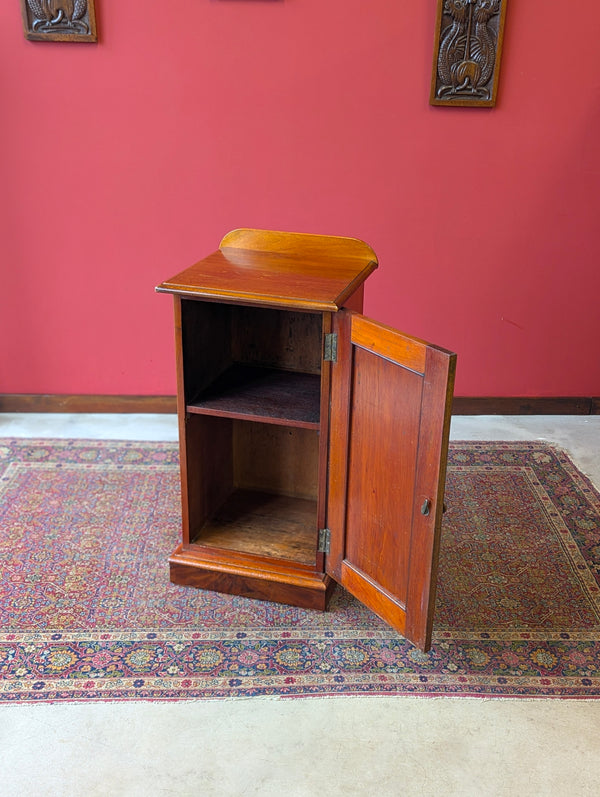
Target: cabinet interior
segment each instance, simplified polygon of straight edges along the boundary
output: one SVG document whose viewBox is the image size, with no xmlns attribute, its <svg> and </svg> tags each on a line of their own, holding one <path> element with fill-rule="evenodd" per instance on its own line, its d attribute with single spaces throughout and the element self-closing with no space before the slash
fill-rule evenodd
<svg viewBox="0 0 600 797">
<path fill-rule="evenodd" d="M 183 300 L 182 305 L 182 343 L 188 467 L 188 498 L 190 517 L 188 545 L 224 549 L 314 565 L 316 555 L 320 438 L 320 407 L 322 344 L 322 318 L 321 314 Z"/>
</svg>

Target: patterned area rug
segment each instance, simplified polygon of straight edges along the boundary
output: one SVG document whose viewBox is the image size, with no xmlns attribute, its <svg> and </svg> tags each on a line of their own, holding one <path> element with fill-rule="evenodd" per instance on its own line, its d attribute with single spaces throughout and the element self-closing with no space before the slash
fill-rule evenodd
<svg viewBox="0 0 600 797">
<path fill-rule="evenodd" d="M 0 450 L 0 701 L 118 700 L 166 700 L 265 695 L 298 696 L 344 694 L 600 697 L 600 495 L 564 453 L 540 443 L 453 443 L 451 449 L 433 647 L 428 654 L 421 653 L 338 587 L 329 610 L 322 613 L 174 586 L 169 582 L 167 559 L 178 539 L 180 518 L 177 451 L 174 443 L 2 440 Z"/>
</svg>

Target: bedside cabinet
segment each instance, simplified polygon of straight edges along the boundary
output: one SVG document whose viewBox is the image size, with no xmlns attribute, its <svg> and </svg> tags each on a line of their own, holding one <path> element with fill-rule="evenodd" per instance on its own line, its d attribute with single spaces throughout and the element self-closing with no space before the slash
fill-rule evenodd
<svg viewBox="0 0 600 797">
<path fill-rule="evenodd" d="M 377 266 L 376 254 L 366 243 L 348 238 L 244 229 L 226 234 L 218 250 L 155 289 L 174 296 L 182 505 L 182 540 L 170 559 L 170 579 L 178 584 L 324 610 L 336 581 L 422 650 L 430 646 L 455 361 L 456 355 L 362 316 L 364 282 Z"/>
</svg>

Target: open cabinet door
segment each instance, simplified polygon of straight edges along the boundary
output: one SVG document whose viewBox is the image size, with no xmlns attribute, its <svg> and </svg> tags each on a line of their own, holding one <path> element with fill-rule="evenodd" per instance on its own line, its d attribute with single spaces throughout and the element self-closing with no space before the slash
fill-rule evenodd
<svg viewBox="0 0 600 797">
<path fill-rule="evenodd" d="M 332 366 L 332 391 L 327 525 L 330 531 L 330 546 L 327 558 L 327 572 L 346 589 L 423 651 L 428 649 L 431 641 L 450 418 L 456 355 L 403 334 L 344 309 L 333 317 L 338 338 L 337 362 Z"/>
</svg>

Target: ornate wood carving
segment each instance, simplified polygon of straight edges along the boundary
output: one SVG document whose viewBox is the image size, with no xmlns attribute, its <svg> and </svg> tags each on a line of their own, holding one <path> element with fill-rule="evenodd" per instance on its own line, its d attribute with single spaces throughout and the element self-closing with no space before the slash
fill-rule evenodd
<svg viewBox="0 0 600 797">
<path fill-rule="evenodd" d="M 43 41 L 97 42 L 94 0 L 21 0 L 23 23 L 26 38 L 30 40 Z"/>
<path fill-rule="evenodd" d="M 438 5 L 430 102 L 432 105 L 493 107 L 496 102 L 504 24 L 507 0 L 438 0 Z"/>
</svg>

